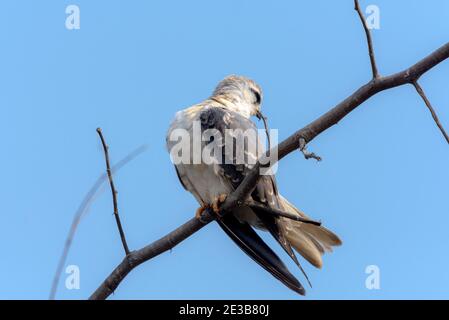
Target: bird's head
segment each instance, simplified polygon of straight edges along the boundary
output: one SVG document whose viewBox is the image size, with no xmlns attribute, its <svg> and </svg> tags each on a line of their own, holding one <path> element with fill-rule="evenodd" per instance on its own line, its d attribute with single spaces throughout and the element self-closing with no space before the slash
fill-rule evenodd
<svg viewBox="0 0 449 320">
<path fill-rule="evenodd" d="M 251 116 L 257 116 L 260 120 L 262 116 L 261 111 L 262 91 L 259 85 L 252 80 L 243 76 L 232 75 L 225 78 L 218 84 L 213 93 L 211 99 L 217 101 L 226 107 L 234 111 L 239 113 L 248 118 Z"/>
</svg>

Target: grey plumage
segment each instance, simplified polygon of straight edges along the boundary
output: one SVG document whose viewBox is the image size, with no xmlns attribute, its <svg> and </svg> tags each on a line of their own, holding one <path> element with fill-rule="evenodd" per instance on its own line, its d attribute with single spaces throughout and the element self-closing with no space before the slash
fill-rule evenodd
<svg viewBox="0 0 449 320">
<path fill-rule="evenodd" d="M 209 130 L 220 133 L 218 135 L 210 134 L 206 140 L 201 142 L 201 151 L 212 146 L 220 151 L 211 155 L 213 161 L 208 164 L 179 163 L 175 165 L 178 176 L 185 189 L 192 193 L 202 206 L 212 205 L 221 194 L 230 194 L 241 182 L 264 150 L 259 138 L 246 134 L 250 131 L 257 132 L 254 123 L 250 120 L 251 116 L 260 114 L 260 106 L 262 95 L 260 87 L 251 80 L 244 77 L 230 76 L 219 83 L 211 98 L 197 105 L 178 112 L 169 130 L 167 137 L 167 147 L 171 151 L 175 144 L 170 137 L 176 129 L 181 128 L 192 134 L 195 120 L 199 123 L 203 134 Z M 277 256 L 250 227 L 269 231 L 293 260 L 300 266 L 293 249 L 316 267 L 322 268 L 322 255 L 326 252 L 331 252 L 333 247 L 341 244 L 340 238 L 324 227 L 307 224 L 282 217 L 274 217 L 247 207 L 241 207 L 218 222 L 223 229 L 240 248 L 274 276 L 290 288 L 301 294 L 305 292 L 302 286 L 288 270 Z M 278 209 L 303 217 L 307 216 L 280 195 L 274 175 L 263 175 L 251 195 L 251 200 L 269 207 Z M 243 141 L 243 152 L 237 153 L 235 147 L 229 148 L 227 139 L 217 141 L 217 136 L 224 138 L 231 133 L 232 141 Z"/>
</svg>

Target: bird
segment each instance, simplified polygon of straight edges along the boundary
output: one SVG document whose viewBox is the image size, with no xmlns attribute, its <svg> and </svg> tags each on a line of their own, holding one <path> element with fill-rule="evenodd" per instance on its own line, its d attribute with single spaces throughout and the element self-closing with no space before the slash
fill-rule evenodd
<svg viewBox="0 0 449 320">
<path fill-rule="evenodd" d="M 274 174 L 261 175 L 256 186 L 244 203 L 225 215 L 220 215 L 220 206 L 229 194 L 237 188 L 254 165 L 264 148 L 260 138 L 246 140 L 243 149 L 243 160 L 238 158 L 235 144 L 248 131 L 257 130 L 257 126 L 250 118 L 254 116 L 259 119 L 263 118 L 261 108 L 263 95 L 261 87 L 254 81 L 244 76 L 230 75 L 220 81 L 210 97 L 199 103 L 177 112 L 167 131 L 166 144 L 180 182 L 184 188 L 192 194 L 200 205 L 195 215 L 199 220 L 204 209 L 210 208 L 218 215 L 216 220 L 221 228 L 245 253 L 287 287 L 301 295 L 305 295 L 304 287 L 278 256 L 263 240 L 255 230 L 268 231 L 276 240 L 309 280 L 297 258 L 295 251 L 316 268 L 322 268 L 322 255 L 326 252 L 332 252 L 333 247 L 341 245 L 342 241 L 336 234 L 323 226 L 305 223 L 277 215 L 267 214 L 267 210 L 260 210 L 261 205 L 265 208 L 281 210 L 295 216 L 308 218 L 306 214 L 297 208 L 280 194 Z M 250 206 L 245 203 L 256 203 L 260 206 Z M 202 159 L 205 154 L 210 155 L 208 159 Z"/>
</svg>

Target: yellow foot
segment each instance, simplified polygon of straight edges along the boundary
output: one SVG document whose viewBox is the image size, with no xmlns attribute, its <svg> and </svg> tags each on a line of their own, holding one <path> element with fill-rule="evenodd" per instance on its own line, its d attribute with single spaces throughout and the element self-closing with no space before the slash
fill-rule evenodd
<svg viewBox="0 0 449 320">
<path fill-rule="evenodd" d="M 204 211 L 210 206 L 207 205 L 203 205 L 197 209 L 195 214 L 195 218 L 200 219 L 201 219 L 201 216 Z"/>
<path fill-rule="evenodd" d="M 220 194 L 220 195 L 216 197 L 212 205 L 212 208 L 216 215 L 220 217 L 221 217 L 220 212 L 220 207 L 222 203 L 226 200 L 227 196 L 227 194 Z"/>
</svg>

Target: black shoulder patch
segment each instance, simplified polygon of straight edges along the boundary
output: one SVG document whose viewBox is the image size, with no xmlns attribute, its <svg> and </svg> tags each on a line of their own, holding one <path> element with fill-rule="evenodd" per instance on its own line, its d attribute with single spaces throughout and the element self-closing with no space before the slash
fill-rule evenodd
<svg viewBox="0 0 449 320">
<path fill-rule="evenodd" d="M 226 129 L 226 124 L 225 124 L 223 119 L 226 111 L 220 108 L 214 107 L 212 107 L 207 109 L 200 114 L 201 127 L 202 131 L 213 128 L 219 130 L 220 132 L 224 132 L 225 127 Z"/>
<path fill-rule="evenodd" d="M 227 128 L 228 129 L 242 130 L 240 132 L 250 129 L 256 129 L 255 125 L 248 119 L 235 112 L 218 107 L 208 107 L 200 114 L 201 130 L 203 132 L 212 129 L 216 130 L 220 132 L 225 144 L 232 143 L 232 153 L 230 156 L 224 146 L 221 153 L 222 160 L 220 165 L 223 171 L 223 175 L 228 179 L 233 187 L 237 188 L 244 178 L 249 168 L 245 163 L 237 163 L 236 155 L 237 153 L 235 149 L 236 148 L 235 137 L 231 139 L 226 133 Z M 206 146 L 214 140 L 214 136 L 211 136 L 209 141 L 205 141 Z M 247 149 L 247 144 L 243 147 Z"/>
</svg>

